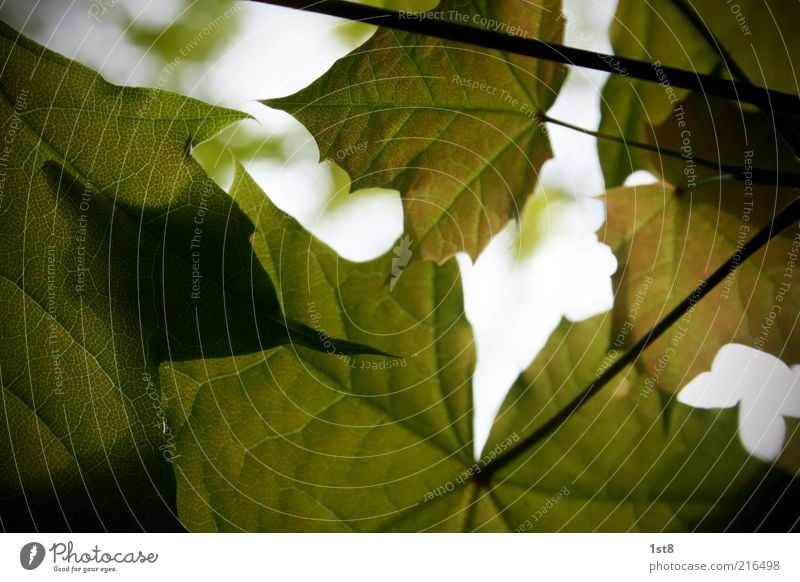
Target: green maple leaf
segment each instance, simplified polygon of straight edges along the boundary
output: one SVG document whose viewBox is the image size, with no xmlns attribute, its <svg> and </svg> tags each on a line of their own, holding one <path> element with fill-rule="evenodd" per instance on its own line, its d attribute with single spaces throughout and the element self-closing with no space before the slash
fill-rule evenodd
<svg viewBox="0 0 800 582">
<path fill-rule="evenodd" d="M 365 45 L 338 61 L 321 79 L 292 96 L 264 101 L 267 105 L 285 110 L 298 118 L 315 136 L 322 156 L 338 163 L 352 176 L 354 188 L 385 187 L 399 190 L 403 198 L 406 231 L 417 247 L 414 259 L 431 259 L 441 262 L 461 250 L 475 258 L 493 236 L 518 212 L 526 197 L 531 194 L 541 165 L 551 156 L 549 142 L 539 118 L 553 103 L 566 71 L 562 66 L 415 34 L 380 29 Z M 476 15 L 514 28 L 513 33 L 559 42 L 563 26 L 559 0 L 550 0 L 538 4 L 455 0 L 448 0 L 438 5 L 438 14 L 457 14 L 470 20 Z"/>
<path fill-rule="evenodd" d="M 0 289 L 3 311 L 0 321 L 0 379 L 5 418 L 0 443 L 3 470 L 0 479 L 0 514 L 6 529 L 155 529 L 180 527 L 174 513 L 174 475 L 169 461 L 175 453 L 168 426 L 159 405 L 158 364 L 165 360 L 224 356 L 260 351 L 290 341 L 320 347 L 314 332 L 284 317 L 271 280 L 255 259 L 250 241 L 254 225 L 189 155 L 193 145 L 208 139 L 245 115 L 161 91 L 112 86 L 91 70 L 44 49 L 2 23 L 0 29 L 2 133 L 4 137 L 0 189 L 0 235 L 4 251 L 0 260 Z"/>
<path fill-rule="evenodd" d="M 462 312 L 460 281 L 454 260 L 439 268 L 429 261 L 406 266 L 391 292 L 387 283 L 392 270 L 393 253 L 365 264 L 347 263 L 272 205 L 243 171 L 235 182 L 231 193 L 257 224 L 256 248 L 264 265 L 278 283 L 286 313 L 314 327 L 321 336 L 368 339 L 374 346 L 401 358 L 342 358 L 286 347 L 268 353 L 220 360 L 174 364 L 161 370 L 164 385 L 173 387 L 164 396 L 171 423 L 178 428 L 179 511 L 190 529 L 310 529 L 333 530 L 389 527 L 396 516 L 396 505 L 414 504 L 420 492 L 469 461 L 470 397 L 469 375 L 474 361 L 470 330 Z M 243 476 L 230 486 L 231 475 L 217 469 L 223 455 L 227 467 Z M 393 483 L 391 499 L 374 479 Z M 342 488 L 350 484 L 359 487 L 356 496 Z M 230 414 L 237 418 L 234 424 L 225 424 Z"/>
</svg>

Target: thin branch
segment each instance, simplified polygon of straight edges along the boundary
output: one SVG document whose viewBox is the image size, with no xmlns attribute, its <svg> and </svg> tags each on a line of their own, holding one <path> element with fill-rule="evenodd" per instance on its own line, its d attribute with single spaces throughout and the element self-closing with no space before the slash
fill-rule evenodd
<svg viewBox="0 0 800 582">
<path fill-rule="evenodd" d="M 752 83 L 745 71 L 741 68 L 726 48 L 722 45 L 694 7 L 684 0 L 671 0 L 678 9 L 691 23 L 698 32 L 716 53 L 733 78 L 752 86 Z M 795 155 L 800 158 L 800 137 L 785 119 L 780 114 L 773 111 L 773 105 L 768 98 L 760 97 L 754 104 L 761 108 L 762 113 L 770 119 L 775 127 L 777 132 L 792 149 Z M 793 110 L 797 112 L 797 107 Z"/>
<path fill-rule="evenodd" d="M 684 315 L 692 305 L 698 302 L 750 257 L 757 252 L 782 231 L 800 219 L 800 197 L 786 207 L 777 215 L 735 254 L 730 258 L 657 324 L 589 385 L 580 392 L 573 400 L 547 421 L 500 456 L 483 465 L 482 471 L 487 477 L 514 461 L 548 436 L 562 425 L 594 396 L 617 374 L 637 359 L 643 351 Z"/>
<path fill-rule="evenodd" d="M 678 159 L 685 159 L 681 152 L 672 150 L 648 143 L 631 140 L 623 137 L 588 129 L 545 115 L 540 118 L 545 122 L 552 123 L 600 139 L 622 144 L 626 146 L 644 150 Z M 780 172 L 757 168 L 747 169 L 752 174 L 749 178 L 756 184 L 776 185 L 779 177 L 781 186 L 800 187 L 800 174 L 788 172 Z M 715 170 L 723 174 L 729 174 L 738 180 L 744 180 L 743 168 L 694 157 L 694 163 L 700 166 Z"/>
<path fill-rule="evenodd" d="M 515 36 L 440 19 L 426 18 L 410 18 L 407 13 L 388 10 L 341 0 L 253 0 L 258 2 L 369 23 L 384 27 L 516 54 L 616 74 L 624 69 L 630 77 L 660 84 L 664 74 L 672 86 L 757 105 L 767 102 L 776 110 L 795 112 L 800 104 L 798 96 L 709 75 L 661 65 L 657 68 L 649 62 L 574 48 L 538 39 Z"/>
</svg>

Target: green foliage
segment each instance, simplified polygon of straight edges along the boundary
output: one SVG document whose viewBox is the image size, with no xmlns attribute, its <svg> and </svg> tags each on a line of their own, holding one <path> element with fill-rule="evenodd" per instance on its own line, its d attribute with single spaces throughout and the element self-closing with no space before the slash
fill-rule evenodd
<svg viewBox="0 0 800 582">
<path fill-rule="evenodd" d="M 748 195 L 738 182 L 725 182 L 720 190 L 719 184 L 709 184 L 697 190 L 691 197 L 676 195 L 674 187 L 664 184 L 610 191 L 606 195 L 608 210 L 605 239 L 625 261 L 625 268 L 616 274 L 617 297 L 613 311 L 615 326 L 623 327 L 633 305 L 637 305 L 637 326 L 626 336 L 623 348 L 631 345 L 677 303 L 693 293 L 694 289 L 769 221 L 795 195 L 789 191 L 776 191 L 769 187 L 754 188 Z M 793 269 L 788 262 L 800 245 L 800 228 L 789 228 L 751 259 L 744 262 L 686 316 L 680 325 L 657 341 L 636 360 L 639 370 L 658 379 L 658 389 L 673 393 L 698 373 L 710 369 L 715 354 L 726 342 L 752 345 L 776 356 L 794 358 L 799 352 L 800 338 L 795 321 L 797 314 L 790 306 L 800 304 L 800 286 L 793 284 Z M 667 366 L 657 374 L 658 362 L 670 347 L 674 350 L 673 358 L 682 364 Z M 640 291 L 651 280 L 644 298 Z M 777 303 L 776 317 L 769 317 Z"/>
<path fill-rule="evenodd" d="M 795 2 L 771 3 L 765 7 L 763 0 L 747 0 L 734 3 L 691 3 L 731 57 L 756 85 L 791 93 L 797 92 L 797 81 L 793 73 L 794 63 L 800 56 L 800 43 L 792 29 L 800 16 L 800 5 Z M 714 48 L 698 31 L 680 10 L 675 0 L 656 0 L 652 2 L 620 0 L 610 33 L 615 54 L 650 62 L 656 70 L 659 64 L 697 72 L 730 76 Z M 623 76 L 611 76 L 602 91 L 600 132 L 638 142 L 644 142 L 666 147 L 658 134 L 659 125 L 671 123 L 670 117 L 687 95 L 687 91 L 671 87 L 669 77 L 661 73 L 662 85 L 633 80 Z M 728 144 L 724 134 L 731 127 L 741 133 L 744 126 L 757 131 L 770 131 L 774 124 L 762 114 L 744 105 L 744 117 L 735 104 L 703 98 L 696 105 L 711 126 L 704 137 L 715 148 L 726 148 Z M 655 160 L 639 149 L 600 139 L 598 148 L 607 188 L 619 186 L 634 170 L 645 169 L 661 176 L 660 160 Z M 760 150 L 760 158 L 770 154 L 770 147 Z M 755 164 L 765 164 L 766 160 L 758 159 Z M 741 166 L 741 153 L 735 160 Z M 716 155 L 707 158 L 717 163 Z"/>
<path fill-rule="evenodd" d="M 613 319 L 615 328 L 622 331 L 635 314 L 635 324 L 622 336 L 618 351 L 631 346 L 679 302 L 693 293 L 696 287 L 727 259 L 740 251 L 742 246 L 797 194 L 789 190 L 777 190 L 773 187 L 756 187 L 748 191 L 738 182 L 708 183 L 689 196 L 676 194 L 674 187 L 664 184 L 610 191 L 605 195 L 609 211 L 604 239 L 626 263 L 614 278 L 617 290 Z M 774 239 L 752 258 L 744 262 L 666 333 L 636 359 L 636 369 L 646 380 L 644 391 L 658 393 L 668 415 L 672 395 L 700 373 L 710 370 L 716 353 L 727 342 L 750 345 L 795 365 L 800 355 L 800 333 L 797 328 L 796 305 L 800 304 L 800 288 L 795 281 L 795 264 L 800 246 L 800 226 L 795 226 Z M 789 454 L 791 445 L 779 462 L 794 472 L 798 466 L 797 459 Z"/>
<path fill-rule="evenodd" d="M 603 142 L 599 152 L 608 184 L 619 184 L 633 169 L 648 168 L 664 179 L 659 185 L 607 191 L 608 218 L 602 235 L 620 262 L 613 310 L 578 324 L 564 322 L 511 388 L 477 464 L 473 458 L 471 381 L 476 358 L 454 254 L 465 250 L 473 259 L 532 193 L 538 171 L 552 152 L 539 118 L 552 104 L 565 74 L 562 66 L 384 29 L 297 95 L 265 102 L 295 114 L 315 134 L 322 156 L 341 164 L 356 188 L 383 186 L 402 192 L 407 236 L 385 256 L 358 265 L 342 259 L 275 206 L 236 162 L 248 151 L 221 146 L 245 115 L 158 90 L 118 87 L 0 25 L 3 157 L 0 178 L 0 384 L 5 421 L 0 441 L 0 516 L 4 529 L 255 531 L 783 531 L 796 527 L 800 439 L 793 420 L 782 456 L 772 465 L 750 455 L 739 442 L 737 409 L 692 409 L 675 398 L 688 381 L 711 368 L 717 350 L 730 341 L 753 346 L 793 364 L 800 362 L 795 274 L 800 235 L 796 224 L 743 264 L 559 426 L 535 443 L 524 439 L 553 418 L 798 194 L 782 181 L 800 172 L 797 160 L 762 113 L 733 103 L 615 77 L 607 85 L 601 130 L 683 154 L 678 160 Z M 723 75 L 716 53 L 667 0 L 650 7 L 621 0 L 612 34 L 617 53 Z M 540 39 L 561 40 L 560 4 L 444 0 L 441 13 L 484 16 Z M 701 7 L 702 15 L 741 66 L 768 87 L 793 91 L 791 69 L 773 64 L 763 73 L 749 52 L 750 37 L 727 7 Z M 796 40 L 781 48 L 757 31 L 771 22 L 749 1 L 740 0 L 762 57 L 795 54 Z M 165 32 L 137 29 L 136 34 L 168 55 L 196 25 L 177 25 Z M 218 156 L 230 154 L 237 173 L 229 194 L 220 189 L 192 156 L 199 151 L 203 166 L 219 170 Z M 205 3 L 192 18 L 213 19 L 219 10 Z M 761 185 L 750 184 L 741 169 L 761 169 Z M 783 31 L 795 8 L 775 7 Z M 738 170 L 722 176 L 702 160 Z M 526 249 L 538 242 L 532 230 L 523 237 Z"/>
<path fill-rule="evenodd" d="M 406 267 L 391 293 L 386 282 L 392 273 L 392 253 L 365 264 L 348 263 L 308 234 L 296 222 L 276 209 L 245 174 L 241 173 L 231 194 L 258 226 L 257 247 L 262 263 L 280 284 L 279 290 L 286 314 L 312 325 L 322 337 L 332 335 L 369 343 L 398 358 L 341 357 L 288 348 L 233 359 L 177 364 L 162 370 L 171 425 L 178 426 L 179 470 L 179 511 L 189 529 L 328 530 L 402 528 L 438 521 L 439 505 L 420 507 L 421 514 L 402 527 L 395 513 L 420 501 L 427 490 L 455 475 L 470 462 L 470 376 L 474 361 L 470 329 L 464 318 L 457 267 L 453 260 L 440 268 L 427 261 Z"/>
<path fill-rule="evenodd" d="M 151 22 L 120 11 L 118 13 L 124 27 L 127 40 L 146 50 L 151 57 L 155 57 L 161 65 L 201 63 L 227 46 L 241 29 L 242 21 L 240 11 L 243 3 L 234 0 L 186 0 L 178 3 L 175 17 L 165 26 L 160 22 Z M 177 88 L 181 80 L 180 72 L 185 70 L 185 66 L 181 68 L 169 69 L 169 74 L 164 77 L 170 88 Z"/>
<path fill-rule="evenodd" d="M 430 259 L 440 262 L 463 250 L 474 258 L 520 208 L 533 189 L 540 167 L 551 155 L 548 138 L 538 117 L 553 103 L 566 71 L 561 66 L 408 33 L 380 29 L 364 46 L 338 61 L 321 79 L 292 96 L 268 100 L 264 103 L 290 112 L 308 127 L 319 144 L 321 156 L 338 163 L 350 174 L 355 188 L 385 187 L 399 190 L 403 197 L 406 231 L 418 248 L 413 260 Z M 476 14 L 522 29 L 517 33 L 560 42 L 562 35 L 559 0 L 536 4 L 449 0 L 438 5 L 438 11 L 463 15 L 469 19 Z"/>
<path fill-rule="evenodd" d="M 476 469 L 471 460 L 470 377 L 474 362 L 470 332 L 463 318 L 459 283 L 453 260 L 438 268 L 428 262 L 408 267 L 392 294 L 383 284 L 391 266 L 391 253 L 364 266 L 343 261 L 268 202 L 243 173 L 231 193 L 257 226 L 269 256 L 262 259 L 270 272 L 282 272 L 280 291 L 287 314 L 327 332 L 406 356 L 402 360 L 340 359 L 288 348 L 222 361 L 177 364 L 162 370 L 170 423 L 178 427 L 179 511 L 188 529 L 204 531 L 515 531 L 678 531 L 791 527 L 791 519 L 780 512 L 780 498 L 791 477 L 748 455 L 738 442 L 736 411 L 701 411 L 671 402 L 668 416 L 656 391 L 647 389 L 647 371 L 629 367 L 617 382 L 528 455 L 494 475 Z M 575 325 L 562 325 L 532 366 L 513 387 L 483 454 L 488 460 L 553 415 L 603 368 L 618 331 L 615 312 Z M 326 283 L 335 279 L 338 294 Z M 711 341 L 704 352 L 716 351 Z M 557 500 L 558 511 L 548 511 Z"/>
<path fill-rule="evenodd" d="M 73 527 L 129 529 L 175 527 L 177 522 L 163 507 L 172 505 L 174 481 L 168 460 L 175 453 L 159 402 L 158 363 L 165 360 L 223 356 L 258 351 L 289 341 L 319 347 L 318 339 L 309 329 L 283 318 L 270 277 L 256 265 L 249 239 L 254 226 L 233 201 L 208 178 L 189 154 L 192 144 L 202 142 L 245 115 L 163 92 L 111 86 L 91 71 L 43 49 L 4 25 L 0 29 L 0 54 L 5 64 L 0 86 L 6 143 L 0 230 L 4 252 L 0 261 L 3 315 L 0 319 L 0 369 L 7 422 L 0 442 L 4 467 L 1 485 L 6 528 L 33 515 L 33 526 L 46 529 Z"/>
<path fill-rule="evenodd" d="M 791 476 L 748 455 L 737 440 L 737 416 L 734 410 L 699 410 L 670 401 L 667 412 L 655 392 L 647 389 L 647 375 L 629 366 L 563 425 L 525 455 L 496 474 L 497 485 L 491 494 L 497 508 L 507 508 L 502 515 L 535 516 L 552 493 L 565 486 L 572 492 L 556 509 L 531 520 L 534 531 L 724 531 L 785 530 L 792 527 L 796 514 L 789 499 L 798 492 Z M 510 433 L 530 433 L 562 408 L 610 364 L 620 331 L 611 315 L 605 314 L 577 324 L 563 322 L 534 363 L 513 386 L 497 418 L 487 449 Z"/>
</svg>

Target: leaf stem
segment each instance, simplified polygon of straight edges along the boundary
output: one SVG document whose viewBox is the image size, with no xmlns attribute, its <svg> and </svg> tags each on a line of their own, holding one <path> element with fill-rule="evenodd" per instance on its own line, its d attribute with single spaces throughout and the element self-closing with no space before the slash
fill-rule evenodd
<svg viewBox="0 0 800 582">
<path fill-rule="evenodd" d="M 798 96 L 761 87 L 746 83 L 661 65 L 629 58 L 584 50 L 538 39 L 516 36 L 439 19 L 410 18 L 404 13 L 341 0 L 253 0 L 258 2 L 368 23 L 384 27 L 516 54 L 621 75 L 624 70 L 629 77 L 657 83 L 666 75 L 672 86 L 757 105 L 767 102 L 775 109 L 783 111 L 796 111 L 800 102 Z"/>
<path fill-rule="evenodd" d="M 649 151 L 672 158 L 683 159 L 682 152 L 672 150 L 648 143 L 631 140 L 623 137 L 600 132 L 574 125 L 568 122 L 544 115 L 540 118 L 545 122 L 552 123 L 597 138 L 622 144 L 626 146 Z M 781 172 L 757 168 L 752 168 L 747 171 L 752 172 L 752 176 L 748 178 L 754 183 L 768 185 L 776 185 L 780 176 L 781 185 L 788 186 L 800 187 L 800 174 L 788 172 Z M 700 158 L 693 158 L 694 163 L 700 166 L 715 170 L 723 174 L 729 174 L 737 180 L 745 180 L 743 173 L 744 168 L 723 164 Z"/>
<path fill-rule="evenodd" d="M 767 244 L 773 238 L 785 229 L 800 219 L 800 198 L 797 198 L 779 213 L 735 254 L 724 263 L 709 277 L 697 286 L 694 291 L 674 308 L 627 351 L 562 409 L 531 433 L 501 455 L 484 465 L 482 471 L 489 476 L 514 461 L 548 436 L 568 420 L 609 382 L 617 374 L 636 360 L 643 351 L 684 315 L 692 306 L 703 298 L 741 264 Z"/>
</svg>

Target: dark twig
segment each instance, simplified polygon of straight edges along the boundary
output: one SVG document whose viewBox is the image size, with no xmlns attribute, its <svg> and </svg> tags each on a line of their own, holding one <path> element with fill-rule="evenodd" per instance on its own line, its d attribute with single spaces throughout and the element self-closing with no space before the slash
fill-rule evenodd
<svg viewBox="0 0 800 582">
<path fill-rule="evenodd" d="M 579 49 L 537 39 L 515 36 L 439 19 L 408 18 L 405 13 L 339 0 L 253 0 L 257 2 L 312 12 L 381 26 L 389 28 L 550 61 L 617 74 L 624 69 L 633 78 L 659 83 L 661 79 L 652 63 Z M 796 111 L 800 103 L 798 96 L 755 86 L 750 84 L 670 67 L 660 66 L 659 74 L 665 74 L 673 86 L 733 100 L 759 105 L 767 101 L 774 109 L 784 111 Z"/>
</svg>

